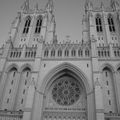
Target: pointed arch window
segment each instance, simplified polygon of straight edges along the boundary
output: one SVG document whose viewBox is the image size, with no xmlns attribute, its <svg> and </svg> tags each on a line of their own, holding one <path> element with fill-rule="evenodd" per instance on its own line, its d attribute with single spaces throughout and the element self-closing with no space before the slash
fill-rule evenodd
<svg viewBox="0 0 120 120">
<path fill-rule="evenodd" d="M 72 49 L 71 54 L 73 58 L 76 54 L 76 53 L 75 49 Z"/>
<path fill-rule="evenodd" d="M 96 28 L 97 32 L 103 32 L 102 21 L 101 16 L 99 15 L 97 15 L 95 19 L 96 23 Z"/>
<path fill-rule="evenodd" d="M 83 52 L 82 49 L 79 49 L 78 52 L 78 56 L 83 56 Z"/>
<path fill-rule="evenodd" d="M 113 17 L 114 16 L 110 15 L 108 17 L 108 23 L 110 32 L 115 32 L 115 27 Z"/>
<path fill-rule="evenodd" d="M 44 57 L 48 57 L 49 53 L 49 50 L 47 48 L 44 52 Z"/>
<path fill-rule="evenodd" d="M 23 30 L 23 34 L 27 34 L 29 31 L 29 29 L 31 21 L 31 17 L 29 16 L 26 20 L 25 25 Z"/>
<path fill-rule="evenodd" d="M 12 109 L 14 105 L 16 94 L 17 85 L 18 75 L 18 71 L 16 67 L 13 67 L 8 71 L 7 76 L 7 81 L 5 85 L 6 87 L 5 88 L 4 95 L 2 103 L 3 105 L 3 109 L 5 109 L 12 110 Z M 9 92 L 9 96 L 8 94 Z"/>
<path fill-rule="evenodd" d="M 113 72 L 110 68 L 106 66 L 107 67 L 104 67 L 102 71 L 103 71 L 102 74 L 103 82 L 102 80 L 103 84 L 103 98 L 105 109 L 104 107 L 105 112 L 110 112 L 108 111 L 117 112 L 116 100 L 115 96 L 116 98 L 115 90 L 114 81 Z M 108 99 L 104 96 L 109 96 L 109 99 Z"/>
<path fill-rule="evenodd" d="M 65 51 L 65 56 L 68 57 L 69 55 L 69 50 L 67 48 Z"/>
<path fill-rule="evenodd" d="M 55 50 L 53 48 L 51 52 L 51 57 L 55 57 Z"/>
<path fill-rule="evenodd" d="M 85 56 L 89 56 L 89 50 L 87 48 L 85 51 Z"/>
<path fill-rule="evenodd" d="M 36 23 L 35 33 L 38 34 L 40 33 L 42 24 L 42 16 L 39 16 Z"/>
<path fill-rule="evenodd" d="M 62 50 L 60 48 L 58 51 L 58 57 L 61 57 L 62 55 Z"/>
<path fill-rule="evenodd" d="M 31 69 L 28 67 L 26 67 L 22 70 L 20 80 L 21 81 L 19 87 L 18 96 L 16 104 L 17 102 L 16 107 L 16 109 L 19 110 L 21 109 L 22 111 L 24 108 L 24 106 L 27 94 L 29 84 L 31 77 Z"/>
</svg>

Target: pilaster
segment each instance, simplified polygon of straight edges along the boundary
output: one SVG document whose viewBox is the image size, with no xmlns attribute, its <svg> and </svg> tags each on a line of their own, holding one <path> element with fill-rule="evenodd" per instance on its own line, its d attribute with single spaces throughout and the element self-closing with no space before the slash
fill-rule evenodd
<svg viewBox="0 0 120 120">
<path fill-rule="evenodd" d="M 115 80 L 114 85 L 115 83 L 114 87 L 115 85 L 115 91 L 116 95 L 117 109 L 119 114 L 120 112 L 120 75 L 119 71 L 116 71 L 114 74 L 115 79 L 114 77 Z"/>
<path fill-rule="evenodd" d="M 1 76 L 0 89 L 0 109 L 2 109 L 2 104 L 3 98 L 5 91 L 5 86 L 7 77 L 7 73 L 3 70 L 2 76 Z"/>
<path fill-rule="evenodd" d="M 25 105 L 23 117 L 23 120 L 30 120 L 31 118 L 32 110 L 34 97 L 35 91 L 35 87 L 34 82 L 35 82 L 37 81 L 33 78 L 35 77 L 31 77 L 30 84 L 28 87 L 28 92 L 27 93 Z"/>
<path fill-rule="evenodd" d="M 100 82 L 101 80 L 100 79 L 99 64 L 97 56 L 97 47 L 95 38 L 93 37 L 91 40 L 91 45 L 92 55 L 91 53 L 92 57 L 92 62 L 91 60 L 92 65 L 93 83 L 94 92 L 95 102 L 95 108 L 96 116 L 96 120 L 104 120 L 104 108 L 103 103 L 102 88 Z"/>
<path fill-rule="evenodd" d="M 43 101 L 45 97 L 43 93 L 39 91 L 36 91 L 35 94 L 34 102 L 34 106 L 32 112 L 32 116 L 31 117 L 32 119 L 30 120 L 37 120 L 42 119 L 43 107 Z M 38 106 L 39 106 L 39 107 L 38 108 Z M 26 120 L 26 119 L 25 118 L 25 120 Z"/>
</svg>

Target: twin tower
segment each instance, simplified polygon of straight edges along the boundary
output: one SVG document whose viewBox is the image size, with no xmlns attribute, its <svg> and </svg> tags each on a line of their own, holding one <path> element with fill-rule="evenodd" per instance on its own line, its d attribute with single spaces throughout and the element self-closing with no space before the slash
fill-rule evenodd
<svg viewBox="0 0 120 120">
<path fill-rule="evenodd" d="M 56 25 L 54 13 L 54 6 L 52 0 L 48 0 L 45 9 L 41 10 L 38 8 L 38 4 L 36 4 L 34 9 L 29 8 L 29 0 L 26 0 L 22 6 L 20 11 L 15 19 L 12 24 L 9 35 L 10 36 L 5 45 L 0 50 L 0 120 L 119 120 L 120 118 L 120 6 L 116 0 L 111 0 L 109 7 L 105 8 L 102 2 L 99 8 L 94 7 L 92 1 L 86 0 L 85 5 L 85 14 L 82 19 L 82 40 L 74 42 L 68 41 L 64 42 L 57 40 L 56 29 Z"/>
</svg>

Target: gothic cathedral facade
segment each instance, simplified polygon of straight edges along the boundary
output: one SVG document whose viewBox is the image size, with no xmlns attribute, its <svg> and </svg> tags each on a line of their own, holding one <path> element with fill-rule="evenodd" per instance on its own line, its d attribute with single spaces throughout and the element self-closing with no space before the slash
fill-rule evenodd
<svg viewBox="0 0 120 120">
<path fill-rule="evenodd" d="M 11 26 L 9 38 L 6 42 L 5 46 L 0 49 L 0 120 L 120 120 L 120 7 L 116 0 L 111 0 L 109 8 L 105 8 L 103 4 L 98 8 L 95 8 L 91 2 L 87 0 L 85 4 L 85 15 L 83 16 L 82 23 L 83 27 L 82 34 L 83 39 L 75 42 L 65 41 L 67 42 L 62 42 L 57 39 L 56 30 L 56 23 L 55 21 L 53 1 L 52 0 L 48 0 L 44 10 L 38 9 L 38 3 L 33 10 L 29 8 L 29 0 L 26 0 L 17 16 L 13 22 Z"/>
</svg>

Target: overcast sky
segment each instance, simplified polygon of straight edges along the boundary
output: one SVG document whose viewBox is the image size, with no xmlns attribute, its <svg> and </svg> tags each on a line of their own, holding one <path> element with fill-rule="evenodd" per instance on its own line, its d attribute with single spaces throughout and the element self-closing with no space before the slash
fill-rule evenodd
<svg viewBox="0 0 120 120">
<path fill-rule="evenodd" d="M 57 29 L 56 33 L 57 31 L 58 40 L 61 40 L 66 39 L 66 36 L 69 35 L 71 40 L 80 40 L 81 42 L 81 33 L 82 17 L 84 13 L 84 6 L 85 0 L 52 0 L 54 1 L 55 9 L 55 14 Z M 17 13 L 20 9 L 21 5 L 23 4 L 24 0 L 0 0 L 0 39 L 1 43 L 2 43 L 8 39 L 8 32 L 10 31 L 10 27 L 12 22 L 17 15 Z M 42 9 L 44 8 L 48 0 L 30 0 L 31 4 L 31 8 L 37 1 L 39 4 L 39 8 Z M 92 0 L 94 4 L 94 5 L 98 6 L 99 5 L 100 7 L 100 1 L 103 1 L 104 3 L 104 4 L 108 5 L 109 1 L 108 3 L 109 0 Z M 119 1 L 120 3 L 120 0 Z"/>
</svg>

